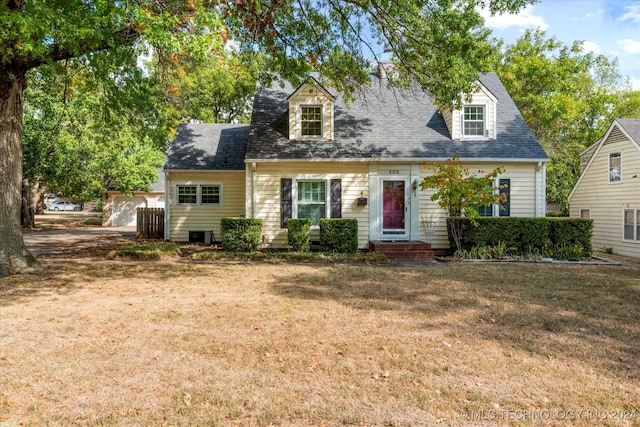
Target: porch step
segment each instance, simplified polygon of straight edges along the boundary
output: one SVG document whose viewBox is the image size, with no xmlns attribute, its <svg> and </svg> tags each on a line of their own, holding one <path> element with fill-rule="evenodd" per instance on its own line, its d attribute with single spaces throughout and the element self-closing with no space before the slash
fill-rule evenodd
<svg viewBox="0 0 640 427">
<path fill-rule="evenodd" d="M 371 251 L 384 254 L 388 259 L 435 259 L 435 254 L 430 243 L 419 241 L 369 241 L 369 247 Z"/>
</svg>

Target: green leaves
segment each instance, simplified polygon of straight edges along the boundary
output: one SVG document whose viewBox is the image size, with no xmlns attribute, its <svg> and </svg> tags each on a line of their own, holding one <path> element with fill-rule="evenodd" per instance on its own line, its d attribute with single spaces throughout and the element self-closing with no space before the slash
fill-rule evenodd
<svg viewBox="0 0 640 427">
<path fill-rule="evenodd" d="M 479 170 L 475 173 L 471 173 L 469 169 L 460 164 L 457 158 L 449 159 L 444 163 L 436 163 L 432 166 L 433 174 L 424 178 L 420 184 L 421 190 L 436 189 L 431 197 L 431 201 L 437 201 L 440 208 L 444 209 L 450 217 L 457 217 L 461 216 L 474 217 L 478 215 L 477 208 L 496 204 L 501 201 L 500 196 L 496 191 L 494 184 L 496 177 L 505 171 L 501 166 L 488 173 Z"/>
<path fill-rule="evenodd" d="M 611 113 L 625 90 L 625 82 L 618 71 L 616 60 L 592 53 L 585 53 L 580 42 L 567 45 L 552 37 L 547 38 L 544 31 L 527 31 L 515 44 L 505 47 L 494 64 L 495 70 L 520 110 L 525 120 L 552 160 L 547 169 L 547 199 L 566 209 L 568 196 L 579 175 L 579 153 L 602 136 L 615 116 Z"/>
</svg>

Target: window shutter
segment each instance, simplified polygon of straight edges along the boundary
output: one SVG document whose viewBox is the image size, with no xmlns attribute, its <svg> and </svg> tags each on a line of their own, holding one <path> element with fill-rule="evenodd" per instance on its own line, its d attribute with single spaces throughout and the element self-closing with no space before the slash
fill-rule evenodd
<svg viewBox="0 0 640 427">
<path fill-rule="evenodd" d="M 281 178 L 281 227 L 286 228 L 288 219 L 292 218 L 292 178 Z"/>
<path fill-rule="evenodd" d="M 331 201 L 331 218 L 342 218 L 341 205 L 341 179 L 333 179 L 330 181 Z"/>
<path fill-rule="evenodd" d="M 499 186 L 504 188 L 499 189 L 500 195 L 505 195 L 505 201 L 501 205 L 502 209 L 499 210 L 499 216 L 506 217 L 510 216 L 510 179 L 499 179 Z"/>
</svg>

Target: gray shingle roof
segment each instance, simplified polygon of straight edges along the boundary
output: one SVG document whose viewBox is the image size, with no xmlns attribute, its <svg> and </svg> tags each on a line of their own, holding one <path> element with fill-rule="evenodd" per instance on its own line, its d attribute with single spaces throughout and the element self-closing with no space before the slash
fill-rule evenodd
<svg viewBox="0 0 640 427">
<path fill-rule="evenodd" d="M 158 176 L 158 180 L 155 182 L 150 184 L 150 191 L 155 192 L 164 192 L 165 190 L 165 175 L 161 167 L 157 169 Z"/>
<path fill-rule="evenodd" d="M 167 153 L 166 170 L 243 170 L 245 153 L 249 132 L 249 125 L 225 124 L 181 124 L 178 129 L 171 146 Z"/>
<path fill-rule="evenodd" d="M 428 96 L 420 91 L 407 92 L 386 88 L 386 81 L 372 75 L 372 84 L 363 97 L 346 106 L 341 95 L 335 98 L 334 141 L 289 141 L 287 97 L 296 89 L 289 85 L 282 88 L 276 84 L 269 88 L 260 88 L 254 99 L 252 122 L 246 156 L 247 159 L 277 159 L 284 160 L 307 159 L 374 159 L 381 160 L 408 159 L 423 160 L 448 158 L 457 156 L 462 159 L 526 159 L 534 161 L 547 160 L 547 156 L 523 119 L 517 108 L 496 75 L 492 73 L 480 76 L 479 81 L 498 99 L 497 110 L 497 138 L 492 140 L 475 140 L 453 141 L 443 117 Z"/>
<path fill-rule="evenodd" d="M 635 140 L 636 144 L 640 144 L 640 119 L 631 119 L 619 118 L 615 120 L 621 125 L 621 127 Z"/>
</svg>

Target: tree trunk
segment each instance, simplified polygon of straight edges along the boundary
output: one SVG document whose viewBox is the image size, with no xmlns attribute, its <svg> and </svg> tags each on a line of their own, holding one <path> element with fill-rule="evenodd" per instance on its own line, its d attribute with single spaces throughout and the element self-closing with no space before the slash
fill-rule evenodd
<svg viewBox="0 0 640 427">
<path fill-rule="evenodd" d="M 21 218 L 22 228 L 35 228 L 35 211 L 33 208 L 34 203 L 33 203 L 31 190 L 27 179 L 23 179 L 22 186 Z"/>
<path fill-rule="evenodd" d="M 25 72 L 0 65 L 0 278 L 13 273 L 30 272 L 37 261 L 26 248 L 23 240 L 21 223 L 22 183 L 22 165 L 23 159 L 22 136 L 23 95 L 25 80 Z"/>
<path fill-rule="evenodd" d="M 32 183 L 27 179 L 23 179 L 22 192 L 21 220 L 22 228 L 35 228 L 35 214 L 44 214 L 43 204 L 44 194 L 38 181 Z"/>
</svg>

